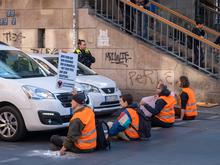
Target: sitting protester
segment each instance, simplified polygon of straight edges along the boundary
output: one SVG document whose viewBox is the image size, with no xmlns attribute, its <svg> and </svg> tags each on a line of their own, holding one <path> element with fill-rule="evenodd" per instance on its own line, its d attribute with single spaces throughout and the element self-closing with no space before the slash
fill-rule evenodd
<svg viewBox="0 0 220 165">
<path fill-rule="evenodd" d="M 176 100 L 175 99 L 171 94 L 171 93 L 164 84 L 160 84 L 157 88 L 158 99 L 156 100 L 155 104 L 155 108 L 152 107 L 146 103 L 145 105 L 144 103 L 145 110 L 148 111 L 148 114 L 151 114 L 152 118 L 151 119 L 151 125 L 154 126 L 164 127 L 165 128 L 172 127 L 175 120 L 175 116 L 174 105 L 176 104 Z M 149 116 L 150 118 L 150 115 Z"/>
<path fill-rule="evenodd" d="M 181 76 L 179 80 L 179 85 L 182 89 L 182 91 L 180 95 L 181 109 L 177 109 L 175 112 L 180 118 L 176 120 L 191 120 L 195 119 L 195 118 L 198 114 L 196 102 L 195 94 L 193 90 L 189 87 L 190 85 L 190 81 L 189 83 L 188 77 L 184 76 Z"/>
<path fill-rule="evenodd" d="M 153 108 L 155 108 L 155 104 L 156 102 L 159 97 L 157 89 L 161 86 L 159 85 L 163 85 L 161 84 L 165 85 L 162 80 L 160 80 L 157 85 L 156 88 L 155 95 L 144 97 L 141 99 L 140 104 L 140 108 L 145 114 L 145 115 L 150 117 L 151 115 L 152 117 L 152 114 L 144 108 L 144 104 L 148 104 L 149 105 Z M 176 96 L 175 92 L 171 92 L 170 95 L 174 97 L 176 97 Z"/>
<path fill-rule="evenodd" d="M 115 123 L 109 122 L 108 121 L 109 128 L 110 126 L 109 136 L 112 137 L 116 136 L 118 138 L 129 141 L 130 140 L 136 140 L 140 138 L 140 137 L 137 131 L 139 130 L 139 119 L 138 114 L 135 109 L 138 108 L 138 104 L 134 103 L 133 104 L 133 99 L 132 95 L 128 94 L 125 94 L 120 97 L 120 104 L 122 108 L 121 112 L 119 116 L 116 121 L 113 122 Z"/>
<path fill-rule="evenodd" d="M 73 115 L 70 121 L 67 137 L 57 136 L 59 135 L 53 135 L 50 140 L 52 143 L 60 149 L 60 155 L 64 155 L 65 151 L 69 151 L 78 153 L 85 152 L 91 152 L 95 150 L 97 144 L 96 143 L 97 135 L 95 121 L 95 115 L 92 109 L 88 107 L 84 106 L 86 98 L 84 93 L 80 92 L 82 93 L 77 93 L 73 94 L 72 99 L 71 106 L 72 104 L 72 109 L 74 110 Z"/>
</svg>

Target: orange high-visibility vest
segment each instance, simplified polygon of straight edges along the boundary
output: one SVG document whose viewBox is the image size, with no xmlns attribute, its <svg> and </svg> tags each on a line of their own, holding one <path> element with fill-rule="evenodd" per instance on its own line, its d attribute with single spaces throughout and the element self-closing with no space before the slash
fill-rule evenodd
<svg viewBox="0 0 220 165">
<path fill-rule="evenodd" d="M 190 88 L 182 88 L 182 91 L 186 93 L 187 93 L 188 97 L 188 99 L 185 111 L 184 112 L 184 116 L 190 117 L 193 116 L 197 116 L 198 114 L 196 102 L 194 91 Z"/>
<path fill-rule="evenodd" d="M 70 121 L 71 121 L 77 118 L 81 120 L 81 121 L 85 126 L 81 133 L 81 135 L 77 141 L 75 142 L 75 146 L 82 150 L 95 149 L 97 144 L 96 143 L 97 135 L 95 121 L 95 115 L 93 111 L 88 107 L 84 107 L 82 111 L 77 112 L 73 114 L 73 116 Z"/>
<path fill-rule="evenodd" d="M 163 99 L 167 104 L 164 106 L 160 113 L 155 116 L 160 119 L 162 121 L 166 123 L 174 123 L 175 119 L 175 115 L 174 106 L 176 103 L 176 101 L 174 97 L 170 95 L 171 96 L 160 96 L 159 98 Z"/>
<path fill-rule="evenodd" d="M 127 108 L 127 110 L 131 117 L 132 121 L 131 125 L 124 131 L 127 136 L 132 139 L 135 139 L 140 138 L 140 137 L 137 131 L 135 130 L 139 130 L 139 117 L 137 113 L 134 109 L 130 108 Z M 133 128 L 132 127 L 132 126 L 136 128 L 135 129 Z"/>
</svg>

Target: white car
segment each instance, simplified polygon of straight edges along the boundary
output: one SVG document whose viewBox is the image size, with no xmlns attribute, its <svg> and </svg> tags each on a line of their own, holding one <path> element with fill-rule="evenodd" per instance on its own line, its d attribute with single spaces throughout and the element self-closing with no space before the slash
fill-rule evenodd
<svg viewBox="0 0 220 165">
<path fill-rule="evenodd" d="M 90 101 L 90 103 L 93 107 L 95 112 L 100 114 L 101 113 L 107 113 L 112 112 L 121 108 L 119 104 L 119 98 L 121 94 L 121 91 L 117 88 L 116 83 L 112 80 L 104 76 L 100 75 L 99 75 L 94 71 L 82 64 L 82 63 L 78 62 L 77 76 L 76 81 L 78 83 L 85 88 L 82 89 L 87 93 Z M 37 54 L 31 54 L 30 56 L 52 73 L 57 73 L 59 55 Z"/>
<path fill-rule="evenodd" d="M 20 50 L 10 46 L 0 43 L 0 139 L 8 141 L 15 141 L 20 139 L 24 136 L 27 131 L 35 131 L 50 130 L 59 128 L 63 128 L 67 126 L 72 115 L 72 112 L 70 107 L 71 99 L 71 90 L 69 91 L 61 90 L 56 88 L 56 77 L 49 74 L 35 61 L 27 55 Z M 76 84 L 76 89 L 82 91 L 82 87 L 78 84 Z"/>
</svg>

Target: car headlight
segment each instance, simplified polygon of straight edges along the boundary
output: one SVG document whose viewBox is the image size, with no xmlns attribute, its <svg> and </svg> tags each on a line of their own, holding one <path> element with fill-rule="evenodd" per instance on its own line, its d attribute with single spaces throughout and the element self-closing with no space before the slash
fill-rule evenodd
<svg viewBox="0 0 220 165">
<path fill-rule="evenodd" d="M 118 86 L 117 88 L 116 86 L 115 91 L 118 92 L 119 90 Z"/>
<path fill-rule="evenodd" d="M 96 87 L 88 84 L 80 83 L 82 87 L 83 87 L 85 92 L 88 93 L 92 92 L 96 93 L 100 93 L 99 89 Z"/>
<path fill-rule="evenodd" d="M 22 88 L 25 93 L 29 99 L 55 99 L 54 93 L 53 95 L 50 91 L 49 91 L 45 89 L 40 88 L 33 86 L 25 85 L 23 86 L 22 87 Z"/>
</svg>

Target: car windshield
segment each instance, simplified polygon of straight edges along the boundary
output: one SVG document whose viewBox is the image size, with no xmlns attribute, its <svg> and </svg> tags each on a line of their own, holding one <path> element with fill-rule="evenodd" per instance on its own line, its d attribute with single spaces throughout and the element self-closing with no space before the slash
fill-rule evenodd
<svg viewBox="0 0 220 165">
<path fill-rule="evenodd" d="M 17 50 L 0 50 L 0 77 L 10 79 L 30 78 L 37 77 L 44 77 L 49 75 L 32 59 L 29 56 L 22 52 Z"/>
<path fill-rule="evenodd" d="M 97 73 L 86 66 L 79 62 L 78 63 L 77 72 L 77 76 L 90 75 L 97 75 Z M 56 57 L 44 57 L 45 59 L 57 68 L 58 68 L 58 59 L 60 58 Z"/>
</svg>

